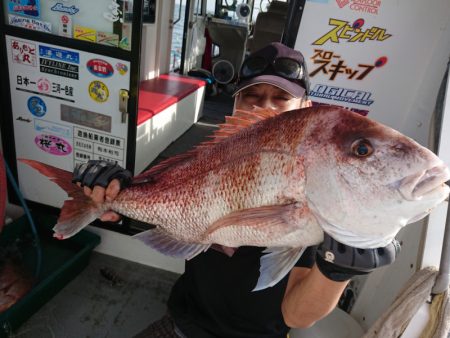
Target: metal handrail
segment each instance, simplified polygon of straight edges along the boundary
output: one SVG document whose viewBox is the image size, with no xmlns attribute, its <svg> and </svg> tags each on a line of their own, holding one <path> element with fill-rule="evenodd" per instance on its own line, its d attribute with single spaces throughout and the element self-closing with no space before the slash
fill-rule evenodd
<svg viewBox="0 0 450 338">
<path fill-rule="evenodd" d="M 448 290 L 450 283 L 450 201 L 448 201 L 444 235 L 443 240 L 439 270 L 436 280 L 431 292 L 433 294 L 439 294 L 444 292 Z M 442 134 L 443 124 L 444 118 L 443 120 L 444 112 L 450 115 L 450 109 L 448 109 L 450 106 L 450 78 L 449 74 L 450 68 L 450 60 L 447 65 L 447 70 L 444 78 L 444 82 L 446 77 L 445 95 L 443 101 L 443 112 L 441 117 L 440 136 L 441 138 Z M 450 181 L 445 182 L 449 185 Z"/>
<path fill-rule="evenodd" d="M 197 23 L 198 19 L 198 10 L 199 0 L 197 0 L 197 2 L 195 14 L 195 20 L 189 23 L 189 27 L 190 29 L 194 26 L 193 25 Z"/>
<path fill-rule="evenodd" d="M 173 26 L 178 23 L 181 19 L 181 13 L 182 5 L 182 1 L 180 1 L 179 6 L 178 19 L 174 20 L 172 23 Z"/>
<path fill-rule="evenodd" d="M 444 292 L 448 289 L 450 281 L 450 202 L 447 208 L 447 215 L 443 240 L 441 255 L 440 265 L 438 274 L 436 278 L 435 283 L 432 289 L 432 294 L 440 294 Z"/>
</svg>

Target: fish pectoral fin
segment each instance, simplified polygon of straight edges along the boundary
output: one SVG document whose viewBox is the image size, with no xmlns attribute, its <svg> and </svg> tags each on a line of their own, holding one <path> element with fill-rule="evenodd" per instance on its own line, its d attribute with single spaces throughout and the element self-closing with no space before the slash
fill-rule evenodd
<svg viewBox="0 0 450 338">
<path fill-rule="evenodd" d="M 155 228 L 137 234 L 132 236 L 142 241 L 146 245 L 152 248 L 165 255 L 171 256 L 171 257 L 187 259 L 188 260 L 205 251 L 210 247 L 210 244 L 190 243 L 178 240 L 169 235 L 167 232 L 160 228 Z"/>
<path fill-rule="evenodd" d="M 260 258 L 260 275 L 256 287 L 251 291 L 258 291 L 275 285 L 288 274 L 295 265 L 303 253 L 305 248 L 301 247 L 295 248 L 289 248 L 281 247 L 279 248 L 268 248 L 262 252 L 266 254 Z"/>
<path fill-rule="evenodd" d="M 302 212 L 296 203 L 291 204 L 267 206 L 260 207 L 235 211 L 219 219 L 210 225 L 206 232 L 203 234 L 205 238 L 221 229 L 232 226 L 235 227 L 241 227 L 252 226 L 261 228 L 268 227 L 272 228 L 277 227 L 284 228 L 287 232 L 292 230 L 292 225 L 291 218 L 295 213 Z"/>
</svg>

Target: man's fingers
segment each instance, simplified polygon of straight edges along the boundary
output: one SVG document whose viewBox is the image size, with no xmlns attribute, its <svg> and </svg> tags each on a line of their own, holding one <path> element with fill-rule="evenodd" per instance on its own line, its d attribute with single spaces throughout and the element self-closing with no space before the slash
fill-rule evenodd
<svg viewBox="0 0 450 338">
<path fill-rule="evenodd" d="M 118 214 L 112 211 L 106 211 L 100 218 L 100 220 L 104 222 L 108 221 L 109 222 L 118 222 L 121 218 L 122 217 Z"/>
<path fill-rule="evenodd" d="M 119 193 L 120 191 L 120 181 L 117 179 L 113 179 L 109 184 L 107 188 L 106 189 L 106 199 L 107 201 L 111 201 L 114 200 Z"/>
<path fill-rule="evenodd" d="M 92 191 L 91 198 L 94 202 L 99 203 L 103 203 L 105 198 L 105 188 L 104 188 L 100 186 L 95 186 Z"/>
<path fill-rule="evenodd" d="M 87 196 L 91 196 L 92 192 L 92 189 L 87 186 L 84 186 L 83 189 L 85 195 Z"/>
</svg>

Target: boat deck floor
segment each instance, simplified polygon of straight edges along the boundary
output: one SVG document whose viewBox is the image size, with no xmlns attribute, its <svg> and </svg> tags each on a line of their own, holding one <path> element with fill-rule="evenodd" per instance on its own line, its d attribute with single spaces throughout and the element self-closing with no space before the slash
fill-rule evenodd
<svg viewBox="0 0 450 338">
<path fill-rule="evenodd" d="M 152 322 L 160 318 L 166 312 L 166 303 L 172 286 L 178 277 L 178 274 L 158 269 L 99 253 L 93 252 L 89 264 L 83 271 L 13 333 L 12 337 L 31 338 L 122 338 L 131 337 L 144 329 Z"/>
</svg>

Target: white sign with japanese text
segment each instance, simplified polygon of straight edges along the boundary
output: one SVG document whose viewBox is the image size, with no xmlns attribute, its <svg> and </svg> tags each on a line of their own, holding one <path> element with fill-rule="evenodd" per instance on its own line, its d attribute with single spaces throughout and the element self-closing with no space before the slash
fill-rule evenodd
<svg viewBox="0 0 450 338">
<path fill-rule="evenodd" d="M 6 38 L 14 129 L 16 157 L 36 160 L 71 172 L 77 163 L 91 159 L 104 159 L 124 166 L 126 158 L 128 123 L 122 121 L 122 114 L 119 110 L 119 90 L 129 88 L 129 73 L 122 70 L 130 68 L 129 63 L 122 60 L 25 39 L 8 36 Z M 37 173 L 19 162 L 18 166 L 19 182 L 25 196 L 33 196 L 34 201 L 59 207 L 63 200 L 58 187 Z"/>
<path fill-rule="evenodd" d="M 444 0 L 429 2 L 414 0 L 389 1 L 385 0 L 307 0 L 302 17 L 295 48 L 304 54 L 311 80 L 311 90 L 310 97 L 313 101 L 347 107 L 385 123 L 426 144 L 430 117 L 450 51 L 449 17 L 450 3 Z"/>
</svg>

